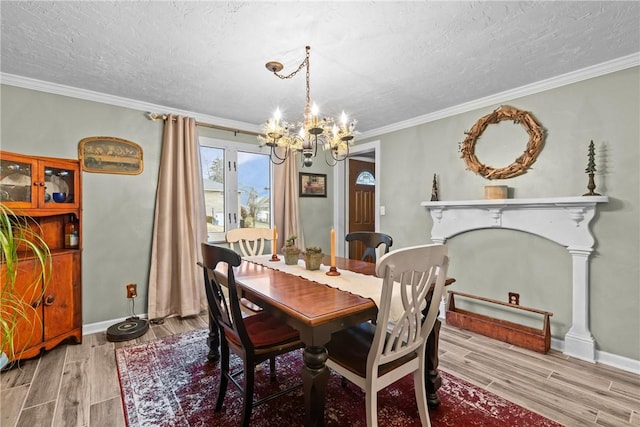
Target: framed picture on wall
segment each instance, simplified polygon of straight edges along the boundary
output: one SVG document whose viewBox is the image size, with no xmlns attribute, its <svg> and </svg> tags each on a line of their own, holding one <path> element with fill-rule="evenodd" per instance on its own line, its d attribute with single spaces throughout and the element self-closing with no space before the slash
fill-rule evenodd
<svg viewBox="0 0 640 427">
<path fill-rule="evenodd" d="M 299 197 L 327 197 L 326 186 L 326 174 L 318 174 L 299 172 Z"/>
<path fill-rule="evenodd" d="M 79 144 L 79 157 L 83 171 L 98 173 L 127 174 L 135 175 L 141 173 L 143 169 L 143 156 L 142 149 L 138 144 L 116 137 L 97 136 L 82 139 Z"/>
</svg>

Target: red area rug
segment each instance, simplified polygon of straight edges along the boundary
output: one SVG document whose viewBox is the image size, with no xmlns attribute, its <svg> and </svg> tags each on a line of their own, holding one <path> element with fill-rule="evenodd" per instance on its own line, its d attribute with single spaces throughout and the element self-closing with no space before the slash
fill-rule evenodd
<svg viewBox="0 0 640 427">
<path fill-rule="evenodd" d="M 217 364 L 208 363 L 206 359 L 208 348 L 206 343 L 207 331 L 202 329 L 146 343 L 117 349 L 116 356 L 126 420 L 129 427 L 158 426 L 238 426 L 242 406 L 240 393 L 233 385 L 229 384 L 222 412 L 214 413 L 219 377 Z M 438 393 L 441 400 L 440 408 L 429 411 L 433 427 L 452 426 L 558 426 L 559 424 L 442 371 L 442 386 Z M 352 384 L 343 389 L 338 375 L 332 372 L 329 381 L 325 414 L 327 426 L 366 426 L 364 396 L 360 389 Z M 407 377 L 378 393 L 378 421 L 380 426 L 420 426 L 411 376 Z M 290 394 L 253 409 L 251 426 L 301 426 L 304 412 L 302 388 Z M 301 354 L 297 352 L 277 357 L 277 381 L 272 383 L 268 377 L 268 362 L 256 376 L 256 396 L 262 396 L 300 381 Z M 233 356 L 232 367 L 241 367 L 240 359 Z"/>
</svg>

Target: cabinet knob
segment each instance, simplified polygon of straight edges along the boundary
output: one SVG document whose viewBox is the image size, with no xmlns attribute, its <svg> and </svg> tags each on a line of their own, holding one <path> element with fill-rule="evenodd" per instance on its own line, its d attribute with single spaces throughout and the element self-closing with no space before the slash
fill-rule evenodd
<svg viewBox="0 0 640 427">
<path fill-rule="evenodd" d="M 44 303 L 45 306 L 51 306 L 54 302 L 56 297 L 54 297 L 56 296 L 52 294 L 50 295 L 49 295 L 45 298 Z"/>
<path fill-rule="evenodd" d="M 31 303 L 31 307 L 34 309 L 38 308 L 41 304 L 41 299 L 37 299 L 39 300 L 36 300 Z"/>
</svg>

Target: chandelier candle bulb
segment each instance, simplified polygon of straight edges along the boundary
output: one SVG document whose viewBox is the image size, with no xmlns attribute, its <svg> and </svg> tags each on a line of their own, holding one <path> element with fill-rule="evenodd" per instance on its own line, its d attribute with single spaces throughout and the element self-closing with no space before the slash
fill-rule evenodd
<svg viewBox="0 0 640 427">
<path fill-rule="evenodd" d="M 281 113 L 278 106 L 274 114 L 275 122 L 275 128 L 277 129 L 279 126 L 279 121 L 281 117 Z"/>
<path fill-rule="evenodd" d="M 318 121 L 318 108 L 316 104 L 314 103 L 312 107 L 312 108 L 313 126 L 316 127 L 317 127 Z"/>
</svg>

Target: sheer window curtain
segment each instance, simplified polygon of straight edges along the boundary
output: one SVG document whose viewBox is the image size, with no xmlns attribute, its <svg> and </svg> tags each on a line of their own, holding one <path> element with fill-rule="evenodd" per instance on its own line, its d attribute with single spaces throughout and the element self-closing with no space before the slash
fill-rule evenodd
<svg viewBox="0 0 640 427">
<path fill-rule="evenodd" d="M 304 238 L 299 209 L 297 164 L 295 154 L 287 157 L 283 164 L 274 166 L 274 206 L 275 224 L 278 231 L 277 252 L 280 252 L 284 244 L 285 239 L 292 235 L 297 235 L 296 246 L 304 251 Z"/>
<path fill-rule="evenodd" d="M 196 262 L 200 259 L 200 244 L 208 240 L 204 218 L 204 197 L 202 189 L 199 146 L 194 118 L 168 115 L 165 121 L 156 200 L 149 282 L 148 301 L 148 315 L 150 319 L 162 318 L 176 315 L 183 317 L 197 314 L 206 309 L 206 298 Z"/>
</svg>

